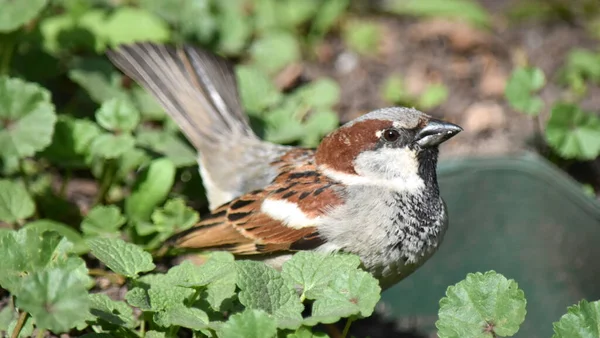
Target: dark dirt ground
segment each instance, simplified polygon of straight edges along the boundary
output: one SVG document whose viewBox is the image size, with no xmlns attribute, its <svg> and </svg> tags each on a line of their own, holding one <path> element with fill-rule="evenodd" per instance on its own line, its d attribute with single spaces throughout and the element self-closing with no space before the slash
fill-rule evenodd
<svg viewBox="0 0 600 338">
<path fill-rule="evenodd" d="M 504 87 L 512 68 L 525 62 L 543 69 L 551 83 L 569 50 L 575 47 L 594 49 L 598 48 L 598 41 L 589 36 L 584 28 L 576 24 L 558 21 L 550 23 L 528 22 L 510 24 L 501 13 L 511 4 L 506 0 L 484 0 L 480 2 L 494 14 L 494 23 L 490 31 L 475 30 L 464 25 L 440 19 L 418 20 L 385 16 L 373 16 L 372 20 L 383 27 L 385 33 L 380 48 L 380 55 L 373 57 L 360 56 L 344 48 L 340 38 L 333 33 L 319 48 L 319 60 L 304 63 L 291 72 L 307 81 L 326 74 L 340 83 L 342 99 L 338 109 L 343 123 L 365 112 L 388 105 L 380 95 L 383 82 L 389 74 L 398 73 L 405 78 L 408 91 L 414 94 L 420 94 L 428 83 L 442 82 L 449 88 L 450 94 L 446 102 L 428 113 L 463 126 L 464 132 L 447 143 L 441 151 L 442 159 L 460 156 L 487 156 L 516 153 L 525 150 L 548 151 L 535 141 L 539 128 L 539 122 L 511 110 L 504 99 Z M 399 331 L 397 324 L 386 319 L 385 310 L 380 310 L 374 317 L 353 323 L 350 333 L 356 337 L 426 337 L 415 332 Z M 97 188 L 92 181 L 75 177 L 66 189 L 69 197 L 85 214 L 97 193 Z M 600 107 L 600 88 L 590 87 L 588 97 L 583 103 L 584 108 L 593 111 Z M 123 296 L 123 288 L 116 287 L 103 276 L 97 280 L 100 288 L 118 298 Z M 558 86 L 550 84 L 540 94 L 547 105 L 563 94 Z M 596 161 L 577 165 L 587 172 L 600 173 L 600 163 Z M 600 188 L 599 174 L 590 179 Z M 542 120 L 548 117 L 547 108 L 541 115 Z"/>
</svg>

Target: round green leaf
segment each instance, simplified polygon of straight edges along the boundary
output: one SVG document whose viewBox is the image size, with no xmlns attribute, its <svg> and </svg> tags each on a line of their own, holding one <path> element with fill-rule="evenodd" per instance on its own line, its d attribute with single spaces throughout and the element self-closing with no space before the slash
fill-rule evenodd
<svg viewBox="0 0 600 338">
<path fill-rule="evenodd" d="M 263 338 L 276 337 L 277 329 L 276 321 L 265 312 L 261 310 L 251 309 L 247 309 L 243 312 L 232 315 L 229 319 L 221 328 L 218 336 L 225 338 Z"/>
<path fill-rule="evenodd" d="M 83 220 L 81 226 L 82 232 L 88 236 L 114 235 L 118 233 L 118 229 L 127 221 L 121 213 L 120 209 L 114 205 L 108 206 L 97 206 L 90 210 L 90 211 Z"/>
<path fill-rule="evenodd" d="M 516 110 L 529 115 L 538 115 L 543 105 L 541 98 L 532 95 L 541 89 L 545 84 L 545 76 L 542 70 L 538 68 L 519 68 L 514 70 L 509 79 L 505 89 L 505 95 L 511 107 Z"/>
<path fill-rule="evenodd" d="M 163 42 L 168 40 L 170 35 L 169 29 L 166 23 L 153 14 L 143 9 L 128 7 L 119 7 L 104 25 L 103 32 L 109 44 L 116 45 L 124 43 L 129 43 L 137 41 L 148 41 Z"/>
<path fill-rule="evenodd" d="M 29 0 L 25 1 L 5 0 L 0 0 L 0 32 L 9 32 L 15 30 L 36 17 L 48 3 L 48 0 Z"/>
<path fill-rule="evenodd" d="M 129 134 L 125 134 L 115 135 L 107 133 L 95 138 L 91 145 L 91 153 L 96 156 L 105 159 L 115 159 L 133 149 L 135 145 L 135 140 L 133 136 Z"/>
<path fill-rule="evenodd" d="M 494 271 L 489 271 L 484 274 L 480 273 L 470 274 L 462 281 L 453 286 L 448 287 L 445 297 L 440 300 L 439 318 L 436 323 L 439 338 L 486 338 L 510 336 L 515 334 L 524 320 L 526 312 L 526 301 L 523 292 L 514 280 L 509 280 Z"/>
<path fill-rule="evenodd" d="M 14 78 L 0 77 L 0 157 L 17 157 L 21 158 L 31 156 L 49 145 L 52 137 L 56 120 L 55 110 L 50 98 L 50 92 L 36 84 L 30 83 Z"/>
<path fill-rule="evenodd" d="M 254 42 L 250 49 L 250 53 L 253 61 L 259 68 L 268 73 L 275 73 L 282 69 L 289 64 L 300 59 L 300 48 L 295 36 L 287 32 L 272 32 L 263 36 Z"/>
<path fill-rule="evenodd" d="M 43 270 L 35 272 L 24 279 L 22 287 L 17 298 L 17 306 L 30 313 L 35 320 L 36 325 L 40 328 L 45 328 L 57 333 L 65 332 L 72 328 L 89 315 L 89 303 L 87 290 L 79 278 L 66 269 L 52 268 L 54 269 Z"/>
<path fill-rule="evenodd" d="M 140 120 L 140 114 L 132 103 L 128 100 L 120 98 L 114 98 L 105 102 L 104 102 L 96 113 L 96 119 L 99 125 L 108 130 L 115 131 L 130 132 L 136 128 Z"/>
<path fill-rule="evenodd" d="M 556 151 L 563 157 L 585 160 L 593 159 L 600 155 L 600 119 L 592 114 L 584 112 L 577 106 L 570 104 L 557 104 L 553 108 L 546 127 L 545 136 L 547 141 L 552 147 Z"/>
<path fill-rule="evenodd" d="M 588 302 L 586 300 L 582 300 L 581 302 L 568 308 L 568 312 L 560 318 L 558 322 L 553 323 L 554 331 L 553 338 L 583 338 L 600 337 L 600 301 Z"/>
<path fill-rule="evenodd" d="M 32 216 L 35 210 L 35 205 L 33 200 L 25 188 L 21 183 L 14 182 L 7 180 L 0 180 L 0 220 L 6 222 L 11 223 L 28 218 L 28 217 Z"/>
</svg>

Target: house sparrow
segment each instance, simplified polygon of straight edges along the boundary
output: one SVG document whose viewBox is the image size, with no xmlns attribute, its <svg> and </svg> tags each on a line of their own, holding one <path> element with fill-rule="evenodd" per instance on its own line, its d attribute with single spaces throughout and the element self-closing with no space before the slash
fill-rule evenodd
<svg viewBox="0 0 600 338">
<path fill-rule="evenodd" d="M 460 126 L 434 119 L 415 109 L 396 107 L 375 110 L 348 123 L 326 136 L 316 150 L 273 144 L 260 140 L 250 127 L 248 118 L 243 112 L 238 95 L 235 76 L 229 63 L 213 54 L 190 46 L 174 47 L 150 43 L 138 43 L 122 46 L 108 53 L 110 60 L 126 74 L 152 93 L 198 151 L 200 171 L 212 211 L 196 225 L 168 240 L 165 246 L 178 249 L 227 250 L 235 255 L 260 259 L 277 268 L 297 250 L 312 250 L 320 252 L 347 252 L 359 255 L 365 268 L 378 278 L 383 289 L 393 285 L 410 274 L 434 253 L 443 239 L 448 223 L 445 205 L 440 196 L 436 174 L 438 145 L 462 131 Z"/>
</svg>

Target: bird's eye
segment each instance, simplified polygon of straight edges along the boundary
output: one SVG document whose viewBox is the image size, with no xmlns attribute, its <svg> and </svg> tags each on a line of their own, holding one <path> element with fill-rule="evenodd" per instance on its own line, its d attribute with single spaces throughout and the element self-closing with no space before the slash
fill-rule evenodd
<svg viewBox="0 0 600 338">
<path fill-rule="evenodd" d="M 383 134 L 384 139 L 389 142 L 395 142 L 400 136 L 400 134 L 398 130 L 392 129 L 387 129 L 389 130 L 385 130 Z"/>
</svg>

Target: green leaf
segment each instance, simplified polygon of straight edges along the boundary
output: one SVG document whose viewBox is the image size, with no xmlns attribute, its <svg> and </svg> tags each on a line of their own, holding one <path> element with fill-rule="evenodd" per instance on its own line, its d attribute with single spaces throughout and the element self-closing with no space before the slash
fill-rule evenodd
<svg viewBox="0 0 600 338">
<path fill-rule="evenodd" d="M 577 304 L 569 307 L 567 313 L 561 317 L 558 322 L 553 323 L 554 331 L 553 338 L 581 338 L 596 337 L 600 336 L 600 301 L 590 302 L 583 300 Z"/>
<path fill-rule="evenodd" d="M 98 124 L 107 130 L 121 132 L 131 132 L 136 128 L 140 120 L 140 114 L 129 100 L 118 98 L 114 98 L 104 102 L 95 114 Z"/>
<path fill-rule="evenodd" d="M 159 312 L 154 315 L 154 321 L 159 325 L 163 327 L 177 326 L 189 328 L 193 330 L 201 330 L 208 327 L 209 319 L 207 314 L 203 311 L 197 308 L 190 308 L 180 304 L 179 304 L 164 311 Z"/>
<path fill-rule="evenodd" d="M 240 261 L 236 262 L 238 273 L 237 285 L 241 290 L 238 295 L 240 302 L 249 309 L 256 309 L 263 310 L 272 315 L 278 322 L 278 327 L 282 328 L 295 329 L 301 325 L 302 321 L 301 313 L 304 308 L 297 294 L 285 281 L 279 272 L 263 263 L 254 261 Z"/>
<path fill-rule="evenodd" d="M 148 311 L 152 309 L 150 304 L 150 300 L 148 296 L 147 291 L 140 287 L 134 287 L 127 292 L 125 296 L 127 303 L 133 306 L 138 308 L 143 311 Z"/>
<path fill-rule="evenodd" d="M 178 306 L 183 305 L 184 301 L 194 294 L 194 290 L 190 289 L 171 285 L 163 281 L 163 283 L 151 283 L 151 287 L 147 290 L 148 298 L 150 302 L 151 309 L 154 311 L 161 311 L 170 309 Z M 164 278 L 164 275 L 160 276 Z"/>
<path fill-rule="evenodd" d="M 162 121 L 167 117 L 163 109 L 155 97 L 151 95 L 148 91 L 143 88 L 139 86 L 134 86 L 130 91 L 131 99 L 140 113 L 143 120 Z"/>
<path fill-rule="evenodd" d="M 545 137 L 550 146 L 563 157 L 569 159 L 575 159 L 588 160 L 593 159 L 600 155 L 600 119 L 593 114 L 582 111 L 577 105 L 558 103 L 553 108 L 545 130 Z"/>
<path fill-rule="evenodd" d="M 407 93 L 404 82 L 404 80 L 401 76 L 397 74 L 393 74 L 386 78 L 382 88 L 382 96 L 385 101 L 392 104 L 398 104 L 410 101 L 410 97 Z"/>
<path fill-rule="evenodd" d="M 532 95 L 541 89 L 545 84 L 545 76 L 542 70 L 538 68 L 517 68 L 511 75 L 505 89 L 505 95 L 511 107 L 516 110 L 529 115 L 538 115 L 543 106 L 543 101 L 538 97 Z"/>
<path fill-rule="evenodd" d="M 138 146 L 146 148 L 164 155 L 164 156 L 172 161 L 177 168 L 197 165 L 197 152 L 175 134 L 167 131 L 157 130 L 140 130 L 136 135 L 136 139 Z"/>
<path fill-rule="evenodd" d="M 24 228 L 28 228 L 35 229 L 38 233 L 42 233 L 46 231 L 53 231 L 64 237 L 73 244 L 72 251 L 77 254 L 83 254 L 89 250 L 81 234 L 68 225 L 62 223 L 47 219 L 40 219 L 32 222 L 27 223 Z"/>
<path fill-rule="evenodd" d="M 239 86 L 240 96 L 244 107 L 250 114 L 257 115 L 269 108 L 274 106 L 280 102 L 282 98 L 282 95 L 268 77 L 262 72 L 256 68 L 251 66 L 236 66 L 236 73 Z"/>
<path fill-rule="evenodd" d="M 176 2 L 160 0 L 141 0 L 140 5 L 150 11 L 161 17 L 179 30 L 185 36 L 190 35 L 196 37 L 200 42 L 207 43 L 215 35 L 217 27 L 217 21 L 215 15 L 211 11 L 210 0 L 177 0 Z"/>
<path fill-rule="evenodd" d="M 440 105 L 446 101 L 449 95 L 448 88 L 443 84 L 439 83 L 428 86 L 424 92 L 419 99 L 418 107 L 422 109 L 426 110 L 434 108 Z"/>
<path fill-rule="evenodd" d="M 463 338 L 474 337 L 512 336 L 518 331 L 519 327 L 524 320 L 526 312 L 526 301 L 523 292 L 514 280 L 509 280 L 494 271 L 489 271 L 484 274 L 480 273 L 470 274 L 462 281 L 453 286 L 448 287 L 445 297 L 440 300 L 439 318 L 436 324 L 440 338 L 451 337 L 459 337 Z"/>
<path fill-rule="evenodd" d="M 18 336 L 19 337 L 27 338 L 31 338 L 33 333 L 34 327 L 33 322 L 34 322 L 33 318 L 30 317 L 32 316 L 28 316 Z M 14 332 L 18 319 L 18 318 L 15 317 L 14 319 L 9 325 L 7 332 Z"/>
<path fill-rule="evenodd" d="M 246 13 L 246 2 L 243 0 L 223 0 L 215 3 L 219 13 L 217 20 L 219 34 L 219 44 L 218 49 L 222 52 L 228 55 L 235 55 L 240 53 L 251 36 L 252 32 L 250 17 Z"/>
<path fill-rule="evenodd" d="M 104 59 L 92 58 L 84 58 L 82 59 L 77 59 L 70 67 L 68 74 L 69 78 L 83 88 L 94 102 L 101 104 L 106 101 L 116 98 L 127 99 L 127 94 L 121 86 L 122 77 L 108 61 Z"/>
<path fill-rule="evenodd" d="M 320 111 L 317 111 L 310 115 L 304 126 L 305 132 L 302 141 L 302 145 L 308 147 L 317 147 L 323 137 L 338 127 L 340 122 L 337 113 L 330 110 L 324 110 Z"/>
<path fill-rule="evenodd" d="M 165 338 L 166 336 L 167 335 L 163 332 L 156 331 L 152 330 L 148 331 L 147 331 L 145 335 L 145 338 Z"/>
<path fill-rule="evenodd" d="M 77 119 L 62 114 L 58 119 L 50 146 L 43 151 L 43 156 L 47 158 L 53 163 L 62 167 L 79 169 L 78 168 L 86 168 L 89 164 L 91 152 L 91 146 L 94 139 L 103 132 L 97 124 L 89 120 Z"/>
<path fill-rule="evenodd" d="M 313 332 L 308 328 L 306 326 L 302 326 L 295 332 L 287 334 L 286 338 L 328 338 L 330 337 L 326 334 L 321 332 Z"/>
<path fill-rule="evenodd" d="M 324 293 L 324 291 L 329 288 L 329 283 L 340 274 L 343 274 L 350 270 L 354 270 L 360 266 L 360 260 L 357 256 L 342 254 L 327 254 L 304 251 L 301 251 L 293 255 L 291 259 L 284 263 L 282 269 L 282 277 L 286 280 L 289 285 L 293 285 L 295 289 L 301 290 L 302 294 L 301 298 L 315 299 Z"/>
<path fill-rule="evenodd" d="M 109 133 L 105 133 L 100 135 L 94 139 L 91 145 L 91 152 L 93 155 L 102 159 L 116 159 L 134 148 L 135 144 L 135 140 L 133 136 L 129 134 L 114 135 Z"/>
<path fill-rule="evenodd" d="M 375 306 L 380 298 L 381 289 L 377 280 L 370 274 L 362 270 L 355 269 L 342 272 L 330 281 L 328 287 L 321 290 L 317 290 L 318 296 L 313 305 L 311 317 L 305 319 L 305 324 L 314 325 L 319 322 L 322 323 L 332 323 L 337 322 L 340 318 L 358 315 L 364 317 L 368 317 L 373 313 Z"/>
<path fill-rule="evenodd" d="M 365 55 L 375 55 L 379 52 L 379 47 L 382 35 L 382 28 L 377 24 L 372 22 L 359 20 L 351 20 L 344 26 L 343 39 L 346 45 L 352 50 Z"/>
<path fill-rule="evenodd" d="M 137 221 L 145 221 L 150 220 L 151 215 L 158 205 L 164 201 L 168 195 L 175 180 L 176 169 L 173 163 L 169 159 L 161 158 L 152 161 L 147 168 L 139 175 L 132 192 L 125 202 L 125 213 L 130 220 Z"/>
<path fill-rule="evenodd" d="M 470 0 L 405 0 L 403 1 L 390 1 L 384 3 L 385 9 L 396 14 L 420 17 L 443 17 L 461 20 L 475 26 L 481 26 L 486 27 L 490 26 L 491 18 L 490 14 L 480 5 L 474 1 Z"/>
<path fill-rule="evenodd" d="M 130 328 L 134 328 L 136 323 L 133 315 L 133 311 L 125 302 L 113 300 L 105 294 L 96 293 L 96 294 L 89 294 L 90 308 L 90 313 L 96 317 L 111 324 Z"/>
<path fill-rule="evenodd" d="M 36 84 L 26 82 L 19 79 L 0 76 L 0 156 L 5 158 L 10 157 L 22 158 L 34 155 L 38 151 L 42 150 L 50 144 L 56 120 L 55 108 L 51 102 L 50 94 L 47 90 Z"/>
<path fill-rule="evenodd" d="M 170 34 L 167 24 L 155 15 L 143 9 L 128 7 L 118 7 L 104 25 L 102 32 L 109 45 L 115 46 L 119 44 L 130 43 L 138 41 L 143 41 L 164 42 L 168 41 Z"/>
<path fill-rule="evenodd" d="M 302 87 L 295 92 L 292 96 L 296 96 L 307 105 L 314 108 L 332 108 L 339 102 L 341 93 L 339 85 L 333 80 L 329 78 L 320 78 Z"/>
<path fill-rule="evenodd" d="M 87 241 L 88 245 L 91 249 L 91 253 L 113 271 L 124 276 L 137 279 L 138 273 L 153 270 L 155 266 L 152 261 L 152 256 L 139 247 L 133 244 L 124 242 L 123 240 L 116 238 L 111 239 L 105 238 L 95 238 Z"/>
<path fill-rule="evenodd" d="M 206 286 L 206 299 L 211 306 L 215 311 L 219 311 L 224 300 L 230 298 L 235 294 L 237 275 L 236 265 L 232 254 L 225 252 L 212 252 L 202 266 L 197 266 L 188 261 L 174 267 L 169 270 L 168 275 L 172 280 L 175 285 L 186 287 L 196 288 Z"/>
<path fill-rule="evenodd" d="M 595 53 L 587 50 L 579 49 L 574 49 L 569 52 L 564 68 L 567 78 L 578 78 L 584 80 L 589 80 L 595 83 L 600 83 L 600 53 Z"/>
<path fill-rule="evenodd" d="M 21 26 L 32 20 L 46 7 L 48 0 L 31 0 L 26 2 L 22 1 L 4 0 L 0 0 L 0 8 L 3 8 L 0 12 L 0 32 L 9 32 L 15 30 Z"/>
<path fill-rule="evenodd" d="M 267 124 L 264 137 L 269 142 L 285 144 L 293 142 L 302 138 L 305 133 L 305 128 L 296 115 L 298 108 L 294 101 L 291 100 L 280 107 L 269 112 L 267 116 L 265 116 L 265 123 Z"/>
<path fill-rule="evenodd" d="M 270 74 L 274 74 L 281 70 L 287 65 L 300 59 L 300 47 L 294 35 L 290 33 L 282 31 L 275 31 L 267 34 L 254 41 L 250 49 L 250 53 L 252 60 L 258 68 Z"/>
<path fill-rule="evenodd" d="M 333 0 L 329 1 L 323 2 L 318 10 L 315 14 L 312 19 L 311 30 L 311 34 L 316 37 L 321 37 L 330 30 L 330 29 L 342 15 L 346 10 L 349 4 L 350 0 Z"/>
<path fill-rule="evenodd" d="M 227 322 L 223 324 L 218 335 L 223 338 L 267 338 L 274 337 L 277 333 L 277 322 L 265 312 L 261 310 L 253 309 L 246 309 L 244 312 L 238 313 L 231 316 Z"/>
<path fill-rule="evenodd" d="M 63 269 L 56 268 L 34 272 L 23 280 L 23 284 L 17 298 L 16 305 L 31 314 L 39 328 L 46 328 L 56 333 L 67 332 L 77 324 L 89 315 L 89 303 L 87 291 L 79 278 L 71 273 L 71 271 Z"/>
<path fill-rule="evenodd" d="M 177 232 L 188 228 L 197 223 L 200 215 L 191 208 L 187 207 L 185 201 L 179 197 L 166 202 L 163 208 L 157 209 L 153 212 L 151 218 L 153 223 L 141 222 L 134 223 L 137 234 L 141 236 L 156 235 L 151 240 L 146 243 L 146 248 L 155 248 L 159 246 L 168 238 Z"/>
<path fill-rule="evenodd" d="M 109 206 L 97 206 L 91 209 L 81 223 L 81 229 L 84 234 L 88 236 L 95 236 L 108 235 L 114 237 L 118 234 L 118 229 L 127 221 L 121 213 L 120 209 L 114 205 Z"/>
<path fill-rule="evenodd" d="M 33 200 L 24 186 L 19 182 L 15 182 L 7 180 L 0 180 L 0 220 L 9 223 L 14 223 L 25 219 L 32 216 L 35 211 L 35 205 Z"/>
</svg>

